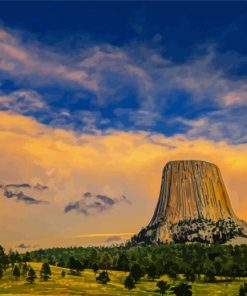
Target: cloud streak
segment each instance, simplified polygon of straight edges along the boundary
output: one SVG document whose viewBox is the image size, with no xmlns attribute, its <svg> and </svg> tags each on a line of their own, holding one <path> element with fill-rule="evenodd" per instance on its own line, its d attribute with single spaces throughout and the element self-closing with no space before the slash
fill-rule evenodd
<svg viewBox="0 0 247 296">
<path fill-rule="evenodd" d="M 122 237 L 120 236 L 112 236 L 108 237 L 105 241 L 107 243 L 109 243 L 118 242 L 122 240 Z"/>
<path fill-rule="evenodd" d="M 78 238 L 90 238 L 107 237 L 129 237 L 133 235 L 135 233 L 131 232 L 125 232 L 121 233 L 96 233 L 86 234 L 82 234 L 75 236 Z"/>
<path fill-rule="evenodd" d="M 21 244 L 17 245 L 17 248 L 23 249 L 27 249 L 31 248 L 31 245 L 28 245 L 24 243 L 19 243 Z"/>
<path fill-rule="evenodd" d="M 52 78 L 52 80 L 61 83 L 65 81 L 73 82 L 83 87 L 96 90 L 97 86 L 94 81 L 88 80 L 88 75 L 81 69 L 72 68 L 68 65 L 69 61 L 63 56 L 55 53 L 51 50 L 36 42 L 24 42 L 22 35 L 20 32 L 10 30 L 2 27 L 0 30 L 0 52 L 1 56 L 0 61 L 0 66 L 1 70 L 21 80 L 25 79 L 31 82 L 39 84 L 45 83 L 46 84 L 50 84 L 49 80 Z"/>
</svg>

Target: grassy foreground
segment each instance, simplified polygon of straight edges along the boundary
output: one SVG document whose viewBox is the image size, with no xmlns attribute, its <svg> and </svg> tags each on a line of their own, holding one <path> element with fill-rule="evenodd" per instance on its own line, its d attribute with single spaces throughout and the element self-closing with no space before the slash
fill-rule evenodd
<svg viewBox="0 0 247 296">
<path fill-rule="evenodd" d="M 153 282 L 144 278 L 137 285 L 135 289 L 129 291 L 122 285 L 127 274 L 119 271 L 109 271 L 109 275 L 111 280 L 107 285 L 98 284 L 95 280 L 95 273 L 91 270 L 84 270 L 81 277 L 73 276 L 69 275 L 69 269 L 51 266 L 52 276 L 48 282 L 43 282 L 38 278 L 33 285 L 29 285 L 22 276 L 18 281 L 13 280 L 11 268 L 6 272 L 2 280 L 0 280 L 0 294 L 3 295 L 80 295 L 106 295 L 110 296 L 123 295 L 162 295 L 157 292 L 156 281 Z M 234 296 L 238 295 L 239 286 L 243 283 L 243 280 L 237 280 L 228 283 L 224 282 L 213 283 L 197 282 L 193 283 L 193 294 L 198 296 L 207 295 L 214 296 L 221 295 Z M 42 263 L 31 263 L 31 265 L 35 270 L 38 277 Z M 61 277 L 61 272 L 64 269 L 66 273 L 65 279 Z M 168 276 L 163 276 L 161 279 L 169 281 Z"/>
</svg>

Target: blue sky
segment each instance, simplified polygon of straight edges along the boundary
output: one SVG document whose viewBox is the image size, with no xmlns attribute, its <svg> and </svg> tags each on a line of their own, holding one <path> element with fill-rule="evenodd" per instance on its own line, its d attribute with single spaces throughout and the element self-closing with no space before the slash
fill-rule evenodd
<svg viewBox="0 0 247 296">
<path fill-rule="evenodd" d="M 146 131 L 153 133 L 161 133 L 167 136 L 182 133 L 189 137 L 204 137 L 218 141 L 223 140 L 233 143 L 245 143 L 247 140 L 245 131 L 247 123 L 245 117 L 247 109 L 246 64 L 247 4 L 243 2 L 235 3 L 204 3 L 200 2 L 180 3 L 143 3 L 139 2 L 85 3 L 81 2 L 67 3 L 44 2 L 12 3 L 0 3 L 0 26 L 2 33 L 0 46 L 0 80 L 1 110 L 14 112 L 33 117 L 40 122 L 51 126 L 83 132 L 93 133 L 110 129 Z"/>
</svg>

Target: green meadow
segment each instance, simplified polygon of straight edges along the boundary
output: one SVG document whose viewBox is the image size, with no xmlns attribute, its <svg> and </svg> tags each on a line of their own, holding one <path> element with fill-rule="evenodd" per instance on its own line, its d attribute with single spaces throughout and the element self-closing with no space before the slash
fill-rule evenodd
<svg viewBox="0 0 247 296">
<path fill-rule="evenodd" d="M 50 280 L 46 282 L 42 281 L 38 278 L 36 279 L 34 284 L 28 284 L 22 276 L 19 280 L 15 280 L 12 275 L 12 270 L 10 267 L 4 274 L 3 279 L 0 280 L 0 294 L 3 295 L 79 295 L 137 295 L 161 295 L 157 290 L 156 284 L 157 280 L 152 281 L 144 276 L 132 291 L 128 291 L 123 284 L 124 280 L 128 273 L 120 271 L 108 271 L 111 280 L 108 284 L 104 285 L 97 283 L 95 279 L 95 273 L 89 269 L 84 270 L 81 274 L 81 276 L 73 276 L 69 274 L 69 269 L 51 266 L 52 275 Z M 220 295 L 229 296 L 238 295 L 239 286 L 244 282 L 244 278 L 229 282 L 219 281 L 215 283 L 209 283 L 197 281 L 192 284 L 193 295 L 210 295 L 215 296 Z M 38 277 L 41 267 L 42 263 L 29 263 L 35 270 Z M 172 281 L 165 275 L 160 278 L 173 284 L 175 284 L 182 280 L 181 275 L 179 280 Z M 66 274 L 64 278 L 61 275 L 62 270 L 65 270 Z"/>
</svg>

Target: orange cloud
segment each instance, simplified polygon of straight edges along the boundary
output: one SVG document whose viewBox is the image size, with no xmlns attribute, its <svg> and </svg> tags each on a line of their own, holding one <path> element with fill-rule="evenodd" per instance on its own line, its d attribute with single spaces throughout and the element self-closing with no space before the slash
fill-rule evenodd
<svg viewBox="0 0 247 296">
<path fill-rule="evenodd" d="M 197 159 L 206 160 L 217 164 L 220 168 L 229 193 L 234 210 L 239 217 L 247 220 L 247 192 L 246 188 L 247 170 L 247 144 L 232 145 L 222 142 L 215 142 L 204 139 L 192 140 L 180 135 L 171 137 L 143 132 L 124 132 L 112 130 L 104 134 L 100 133 L 93 135 L 81 134 L 45 126 L 30 118 L 0 111 L 0 184 L 17 183 L 44 184 L 48 186 L 48 190 L 38 192 L 37 198 L 49 201 L 50 205 L 27 205 L 1 197 L 0 226 L 2 230 L 2 244 L 9 246 L 16 246 L 21 242 L 33 245 L 51 246 L 57 244 L 68 245 L 94 242 L 92 237 L 79 237 L 83 233 L 134 233 L 149 222 L 156 204 L 160 187 L 162 169 L 167 161 L 178 159 Z M 69 202 L 77 200 L 87 191 L 112 196 L 126 195 L 133 205 L 119 204 L 112 210 L 93 217 L 85 217 L 75 213 L 63 214 L 64 206 Z M 103 238 L 97 237 L 97 243 L 104 242 Z"/>
</svg>

